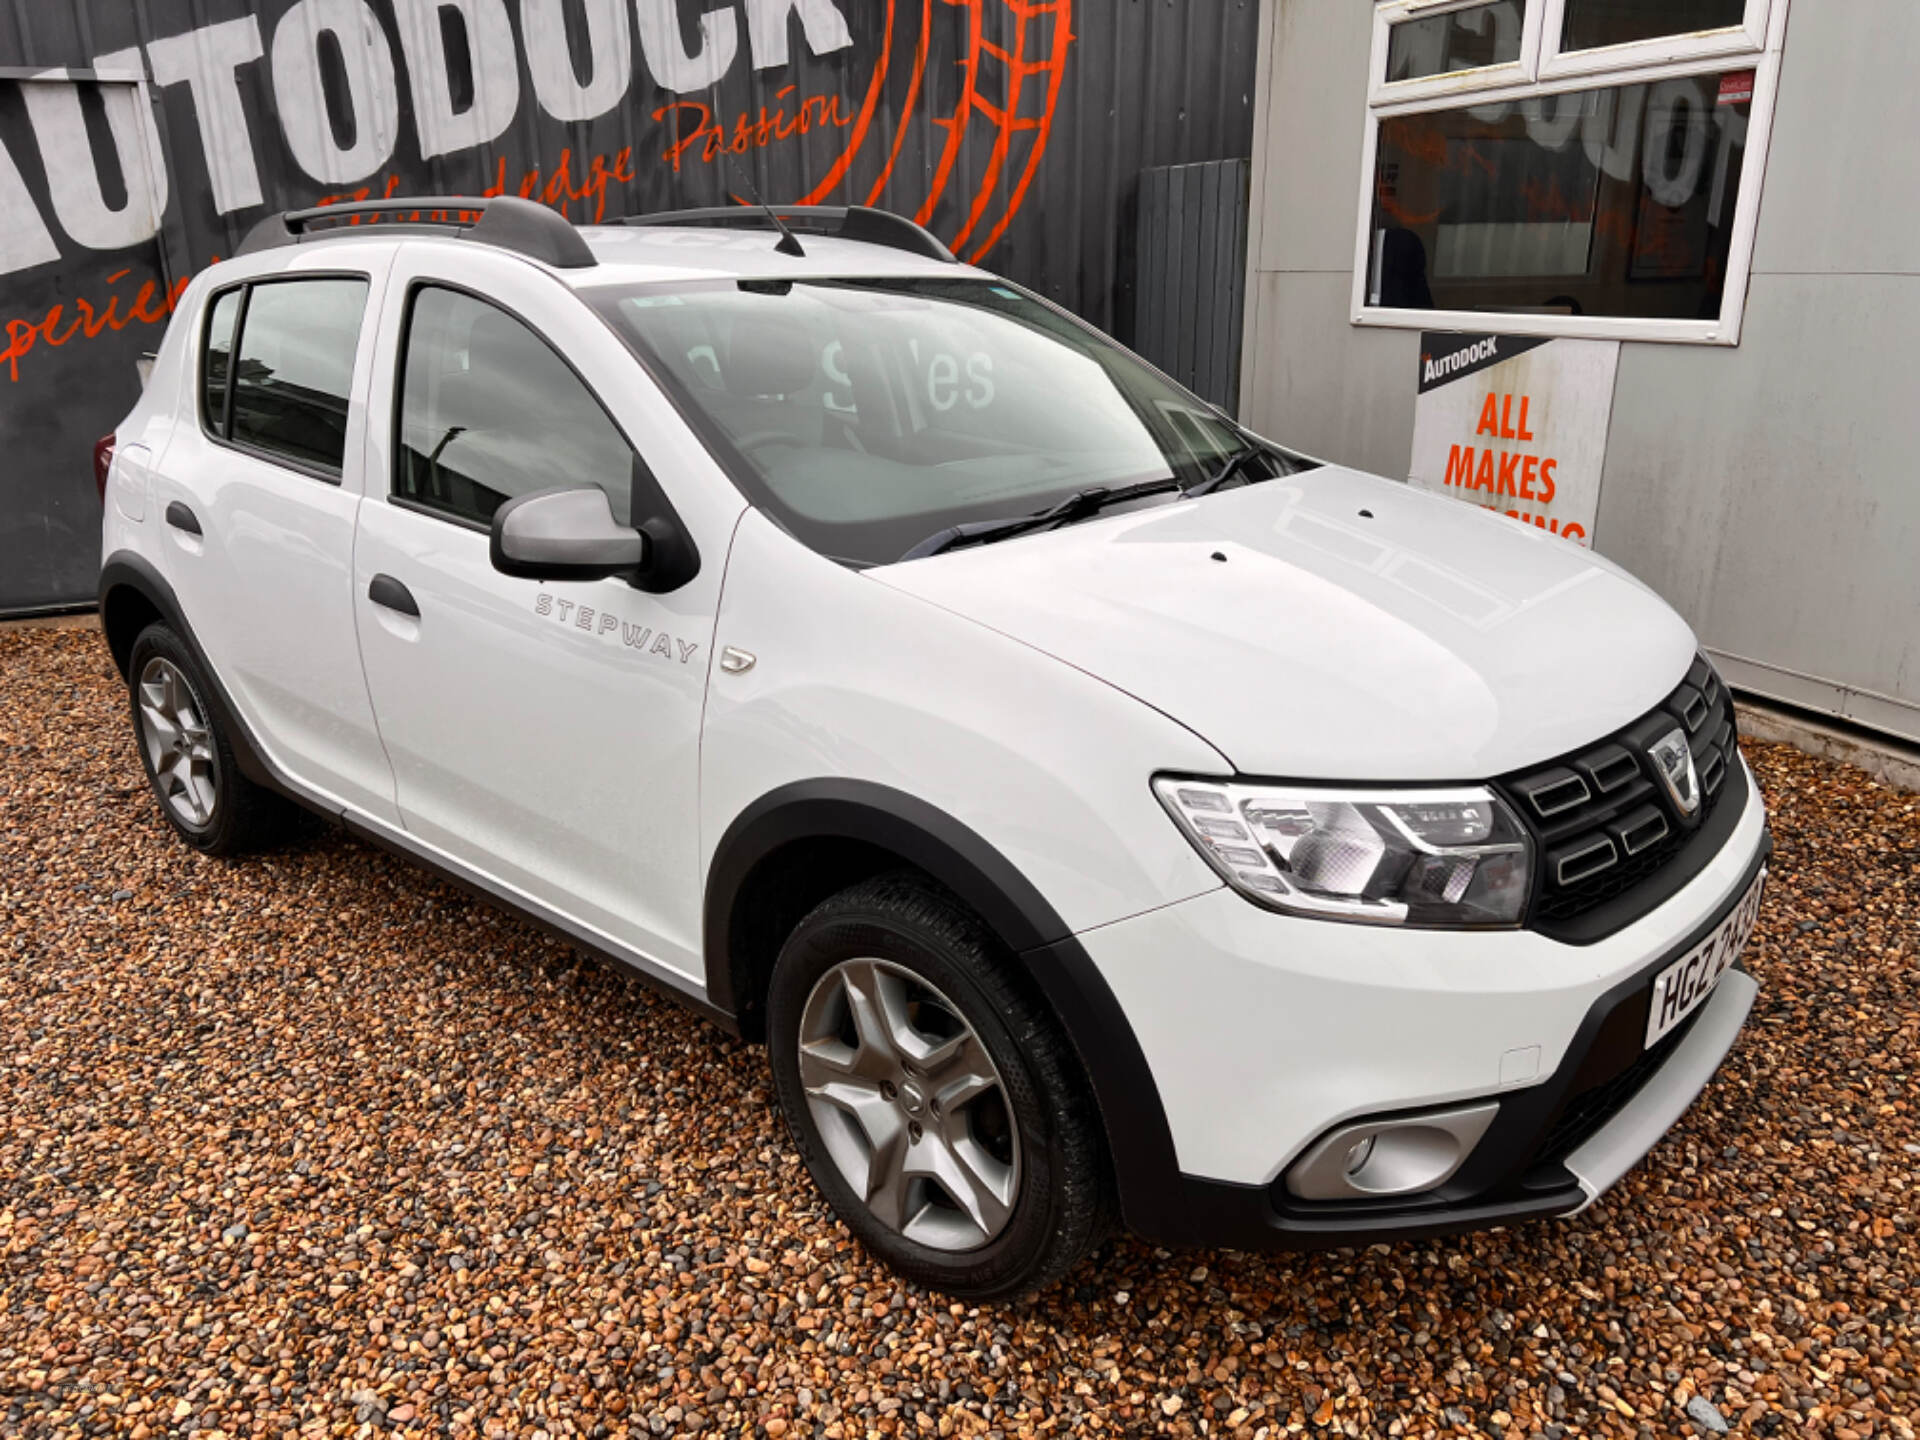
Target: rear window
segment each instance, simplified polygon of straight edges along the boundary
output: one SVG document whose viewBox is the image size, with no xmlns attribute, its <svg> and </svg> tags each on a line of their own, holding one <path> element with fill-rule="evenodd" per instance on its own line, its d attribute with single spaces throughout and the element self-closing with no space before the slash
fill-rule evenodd
<svg viewBox="0 0 1920 1440">
<path fill-rule="evenodd" d="M 328 477 L 338 477 L 343 464 L 353 368 L 368 291 L 366 279 L 329 277 L 256 283 L 218 298 L 210 317 L 203 381 L 208 429 L 224 440 Z"/>
</svg>

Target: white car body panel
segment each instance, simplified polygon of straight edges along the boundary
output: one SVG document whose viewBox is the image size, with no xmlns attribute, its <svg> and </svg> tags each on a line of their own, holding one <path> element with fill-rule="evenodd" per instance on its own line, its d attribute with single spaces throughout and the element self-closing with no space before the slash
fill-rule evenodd
<svg viewBox="0 0 1920 1440">
<path fill-rule="evenodd" d="M 160 569 L 169 578 L 240 709 L 256 732 L 272 737 L 291 777 L 383 820 L 397 821 L 391 772 L 381 746 L 353 632 L 352 549 L 361 496 L 357 467 L 347 464 L 337 485 L 212 440 L 198 422 L 197 382 L 186 381 L 176 395 L 185 422 L 176 426 L 151 486 L 149 535 Z M 242 279 L 315 273 L 366 275 L 368 315 L 376 314 L 393 248 L 390 243 L 339 242 L 322 248 L 280 252 L 196 281 L 181 312 L 199 320 L 206 298 Z M 362 326 L 348 416 L 348 455 L 365 443 L 367 380 L 378 338 L 371 326 Z M 204 326 L 185 326 L 182 364 L 187 376 L 198 376 Z M 203 530 L 198 538 L 165 523 L 166 507 L 177 500 L 192 510 Z"/>
<path fill-rule="evenodd" d="M 353 551 L 353 590 L 361 650 L 407 831 L 689 977 L 703 976 L 697 796 L 700 720 L 728 540 L 743 503 L 662 396 L 633 374 L 633 360 L 608 329 L 548 274 L 523 262 L 461 244 L 408 245 L 395 267 L 380 322 L 384 337 L 371 371 L 375 408 L 364 460 L 369 492 Z M 694 581 L 668 595 L 651 595 L 616 580 L 551 584 L 509 577 L 492 569 L 487 533 L 389 502 L 384 495 L 391 474 L 399 333 L 409 289 L 436 281 L 459 285 L 518 315 L 569 359 L 661 481 L 705 559 Z M 369 601 L 366 591 L 374 575 L 389 574 L 409 588 L 422 612 L 417 622 Z"/>
<path fill-rule="evenodd" d="M 870 781 L 926 800 L 988 841 L 1038 889 L 1070 929 L 1076 932 L 1219 887 L 1219 880 L 1168 821 L 1146 782 L 1154 767 L 1218 769 L 1226 762 L 1193 734 L 1093 678 L 816 555 L 752 510 L 736 534 L 716 644 L 750 651 L 757 663 L 741 675 L 713 675 L 702 744 L 703 871 L 728 825 L 753 802 L 786 784 L 828 776 Z"/>
<path fill-rule="evenodd" d="M 1670 693 L 1697 652 L 1691 632 L 1666 604 L 1615 567 L 1555 537 L 1397 483 L 1330 466 L 1193 501 L 1151 506 L 1007 543 L 880 568 L 873 577 L 1030 643 L 1174 716 L 1211 742 L 1245 775 L 1396 782 L 1479 780 L 1564 753 L 1638 717 Z"/>
<path fill-rule="evenodd" d="M 762 229 L 727 230 L 695 226 L 581 227 L 599 263 L 595 269 L 567 273 L 568 285 L 582 292 L 613 285 L 660 282 L 730 280 L 744 276 L 792 279 L 832 277 L 929 276 L 946 279 L 989 273 L 897 249 L 808 234 L 803 257 L 771 252 L 769 233 Z"/>
</svg>

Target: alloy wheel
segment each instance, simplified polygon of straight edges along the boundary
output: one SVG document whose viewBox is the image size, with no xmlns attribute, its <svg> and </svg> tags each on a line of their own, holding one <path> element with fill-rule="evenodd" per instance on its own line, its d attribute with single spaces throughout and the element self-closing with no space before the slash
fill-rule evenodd
<svg viewBox="0 0 1920 1440">
<path fill-rule="evenodd" d="M 139 708 L 142 738 L 152 773 L 168 808 L 180 822 L 195 828 L 206 827 L 213 815 L 217 797 L 213 738 L 202 708 L 185 674 L 170 660 L 157 656 L 146 662 L 139 679 Z"/>
<path fill-rule="evenodd" d="M 853 958 L 835 964 L 813 985 L 801 1017 L 797 1067 L 811 1117 L 840 1175 L 881 1223 L 911 1241 L 942 1251 L 968 1251 L 989 1243 L 1007 1226 L 1020 1190 L 1019 1133 L 1001 1075 L 976 1032 L 949 998 L 912 971 L 878 958 Z"/>
</svg>

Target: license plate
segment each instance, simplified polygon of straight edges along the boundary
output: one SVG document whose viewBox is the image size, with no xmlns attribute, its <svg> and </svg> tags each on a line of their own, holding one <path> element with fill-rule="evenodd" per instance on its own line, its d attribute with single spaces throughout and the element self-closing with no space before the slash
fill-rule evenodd
<svg viewBox="0 0 1920 1440">
<path fill-rule="evenodd" d="M 1653 984 L 1644 1044 L 1650 1048 L 1701 1005 L 1746 946 L 1755 924 L 1767 872 L 1763 867 L 1740 900 L 1707 937 L 1658 975 Z"/>
</svg>

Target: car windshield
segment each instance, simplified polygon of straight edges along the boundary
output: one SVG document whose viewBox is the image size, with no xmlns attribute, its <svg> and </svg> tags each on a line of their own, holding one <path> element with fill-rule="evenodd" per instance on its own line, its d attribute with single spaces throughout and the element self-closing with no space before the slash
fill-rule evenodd
<svg viewBox="0 0 1920 1440">
<path fill-rule="evenodd" d="M 708 282 L 634 287 L 599 295 L 600 309 L 719 444 L 743 462 L 730 467 L 753 499 L 810 547 L 851 564 L 889 564 L 942 527 L 1020 516 L 1090 487 L 1118 487 L 1156 480 L 1199 482 L 1249 442 L 1216 411 L 1097 333 L 1014 287 L 986 278 Z"/>
</svg>

